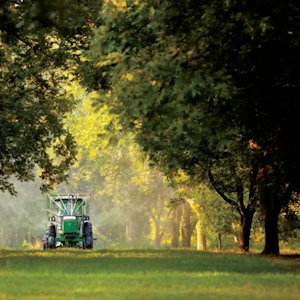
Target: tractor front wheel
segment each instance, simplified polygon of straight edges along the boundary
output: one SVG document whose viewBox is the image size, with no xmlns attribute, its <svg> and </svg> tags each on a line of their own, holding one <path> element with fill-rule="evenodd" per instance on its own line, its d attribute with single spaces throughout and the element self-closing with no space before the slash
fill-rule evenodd
<svg viewBox="0 0 300 300">
<path fill-rule="evenodd" d="M 43 244 L 43 248 L 45 251 L 48 247 L 48 246 L 47 242 L 44 242 Z"/>
<path fill-rule="evenodd" d="M 49 236 L 48 239 L 48 248 L 51 248 L 49 249 L 55 248 L 55 240 L 53 236 Z"/>
</svg>

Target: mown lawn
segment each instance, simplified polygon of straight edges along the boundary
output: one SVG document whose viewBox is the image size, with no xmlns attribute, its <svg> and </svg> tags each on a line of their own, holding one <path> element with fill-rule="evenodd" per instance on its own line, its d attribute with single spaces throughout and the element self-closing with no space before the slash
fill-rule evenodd
<svg viewBox="0 0 300 300">
<path fill-rule="evenodd" d="M 257 256 L 213 253 L 178 250 L 114 250 L 90 251 L 68 250 L 40 251 L 36 250 L 24 251 L 0 250 L 0 299 L 252 299 L 300 299 L 300 262 L 293 260 L 274 259 Z"/>
</svg>

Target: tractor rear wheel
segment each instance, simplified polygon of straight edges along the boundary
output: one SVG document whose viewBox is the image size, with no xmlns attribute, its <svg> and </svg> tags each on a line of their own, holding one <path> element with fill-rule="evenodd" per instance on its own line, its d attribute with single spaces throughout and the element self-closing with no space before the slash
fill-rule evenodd
<svg viewBox="0 0 300 300">
<path fill-rule="evenodd" d="M 85 223 L 84 226 L 85 245 L 85 248 L 88 249 L 92 249 L 93 247 L 93 239 L 92 224 L 90 223 Z"/>
<path fill-rule="evenodd" d="M 49 232 L 49 236 L 51 236 L 55 238 L 56 236 L 56 232 L 55 225 L 51 224 L 48 228 Z"/>
<path fill-rule="evenodd" d="M 87 236 L 86 239 L 86 249 L 92 249 L 93 247 L 93 240 L 92 236 Z"/>
<path fill-rule="evenodd" d="M 87 236 L 91 236 L 93 235 L 92 228 L 92 224 L 90 223 L 85 223 L 84 226 L 84 234 L 87 238 Z"/>
</svg>

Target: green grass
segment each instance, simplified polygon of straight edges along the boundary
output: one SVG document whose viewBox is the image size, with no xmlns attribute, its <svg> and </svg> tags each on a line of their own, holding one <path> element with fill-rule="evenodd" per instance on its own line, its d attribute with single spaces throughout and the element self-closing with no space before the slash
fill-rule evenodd
<svg viewBox="0 0 300 300">
<path fill-rule="evenodd" d="M 300 299 L 300 263 L 294 260 L 272 259 L 258 256 L 214 253 L 178 250 L 115 250 L 89 251 L 67 250 L 46 251 L 30 250 L 26 251 L 0 250 L 0 299 L 173 299 L 289 299 Z"/>
</svg>

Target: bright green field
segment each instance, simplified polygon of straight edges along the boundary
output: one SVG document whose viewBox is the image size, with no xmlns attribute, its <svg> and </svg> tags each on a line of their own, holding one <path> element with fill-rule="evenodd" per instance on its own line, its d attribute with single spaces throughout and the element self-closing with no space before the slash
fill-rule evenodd
<svg viewBox="0 0 300 300">
<path fill-rule="evenodd" d="M 86 251 L 70 250 L 40 251 L 36 250 L 24 251 L 0 250 L 0 299 L 173 299 L 296 299 L 300 299 L 300 263 L 294 260 L 273 259 L 247 255 L 223 254 L 191 251 L 171 250 L 120 250 Z"/>
</svg>

